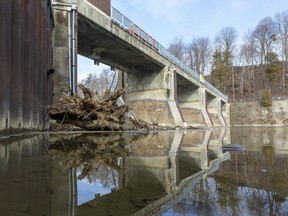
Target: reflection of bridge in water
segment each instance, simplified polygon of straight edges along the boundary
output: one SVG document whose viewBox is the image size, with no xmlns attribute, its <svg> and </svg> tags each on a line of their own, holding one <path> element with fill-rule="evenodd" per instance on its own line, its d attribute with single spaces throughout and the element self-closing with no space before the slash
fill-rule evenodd
<svg viewBox="0 0 288 216">
<path fill-rule="evenodd" d="M 60 138 L 63 139 L 63 135 L 40 135 L 19 139 L 2 141 L 0 147 L 0 172 L 1 180 L 0 209 L 12 215 L 22 212 L 27 212 L 31 215 L 39 215 L 44 212 L 47 215 L 64 215 L 68 213 L 71 215 L 92 215 L 96 213 L 102 215 L 107 215 L 114 212 L 123 212 L 123 215 L 130 215 L 138 211 L 148 205 L 162 198 L 166 195 L 177 189 L 181 180 L 190 176 L 203 169 L 207 169 L 213 159 L 224 157 L 220 150 L 223 138 L 229 144 L 229 133 L 224 130 L 209 131 L 169 132 L 162 132 L 155 134 L 150 134 L 133 142 L 130 146 L 125 146 L 129 151 L 127 156 L 122 158 L 120 166 L 125 170 L 126 175 L 119 175 L 119 190 L 111 192 L 111 193 L 94 199 L 77 207 L 77 178 L 75 169 L 68 171 L 63 171 L 57 160 L 50 160 L 42 158 L 51 144 Z M 71 138 L 78 135 L 64 135 Z M 71 145 L 71 142 L 65 147 L 68 152 L 67 146 Z M 59 148 L 63 148 L 64 142 L 62 147 L 61 143 Z"/>
<path fill-rule="evenodd" d="M 128 157 L 123 158 L 122 165 L 127 175 L 127 180 L 124 176 L 119 182 L 123 183 L 118 190 L 106 195 L 98 197 L 79 206 L 78 209 L 78 215 L 94 215 L 97 213 L 101 215 L 117 215 L 120 211 L 122 215 L 131 215 L 140 210 L 139 214 L 146 214 L 151 211 L 162 211 L 160 207 L 166 203 L 171 204 L 182 198 L 191 191 L 191 187 L 201 179 L 209 170 L 213 172 L 217 167 L 220 161 L 227 159 L 227 154 L 225 155 L 221 152 L 221 147 L 224 142 L 230 143 L 229 133 L 224 129 L 213 131 L 193 131 L 187 132 L 179 131 L 174 133 L 168 132 L 162 132 L 158 134 L 148 134 L 148 136 L 139 140 L 130 147 Z"/>
<path fill-rule="evenodd" d="M 238 162 L 231 155 L 231 160 L 235 165 L 223 164 L 216 175 L 236 179 L 242 184 L 252 188 L 260 182 L 262 186 L 268 190 L 275 187 L 268 184 L 274 174 L 288 169 L 284 167 L 288 150 L 287 145 L 287 128 L 274 128 L 270 130 L 263 128 L 242 128 L 236 135 L 233 127 L 230 134 L 229 128 L 210 131 L 160 132 L 142 137 L 138 135 L 137 140 L 130 132 L 128 138 L 124 140 L 126 156 L 121 157 L 120 166 L 125 169 L 126 175 L 118 175 L 119 190 L 114 191 L 109 194 L 95 198 L 77 207 L 77 178 L 75 170 L 63 171 L 56 159 L 43 159 L 49 148 L 60 138 L 64 140 L 63 135 L 71 139 L 66 144 L 60 142 L 59 148 L 65 148 L 67 152 L 72 140 L 80 136 L 76 134 L 42 135 L 36 135 L 19 139 L 13 138 L 6 140 L 2 139 L 0 145 L 0 210 L 7 215 L 39 215 L 43 214 L 50 215 L 88 215 L 92 214 L 103 215 L 122 213 L 122 215 L 140 214 L 153 211 L 157 213 L 164 212 L 174 203 L 190 192 L 191 187 L 199 180 L 206 176 L 207 170 L 212 166 L 209 172 L 213 172 L 217 165 L 213 166 L 212 161 L 218 158 L 226 159 L 221 151 L 222 143 L 231 143 L 231 136 L 234 143 L 242 143 L 247 149 L 252 151 L 238 157 Z M 89 137 L 97 138 L 97 134 L 90 134 Z M 252 162 L 250 158 L 242 158 L 246 156 L 253 156 Z M 273 172 L 264 172 L 262 167 Z M 271 167 L 272 162 L 280 165 Z M 235 166 L 238 166 L 238 173 L 235 173 Z M 264 158 L 260 153 L 264 150 Z M 253 176 L 246 180 L 245 176 Z M 253 137 L 246 134 L 253 133 Z M 287 178 L 287 174 L 280 177 Z M 255 174 L 255 170 L 260 171 Z M 268 178 L 263 178 L 264 174 Z"/>
</svg>

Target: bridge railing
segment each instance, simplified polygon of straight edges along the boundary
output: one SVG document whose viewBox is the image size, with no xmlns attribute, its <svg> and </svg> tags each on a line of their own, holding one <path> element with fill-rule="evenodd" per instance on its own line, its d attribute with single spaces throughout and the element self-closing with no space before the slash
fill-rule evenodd
<svg viewBox="0 0 288 216">
<path fill-rule="evenodd" d="M 144 42 L 149 46 L 150 46 L 156 50 L 164 57 L 173 63 L 180 68 L 185 72 L 189 74 L 195 79 L 200 82 L 200 75 L 193 70 L 183 62 L 177 58 L 172 54 L 163 46 L 152 37 L 144 31 L 138 26 L 120 12 L 112 6 L 111 7 L 111 16 L 112 20 L 118 24 L 119 26 L 128 31 L 133 35 L 137 37 L 140 40 Z M 225 100 L 228 100 L 228 96 L 225 95 L 211 84 L 208 81 L 204 80 L 203 85 L 221 97 Z"/>
</svg>

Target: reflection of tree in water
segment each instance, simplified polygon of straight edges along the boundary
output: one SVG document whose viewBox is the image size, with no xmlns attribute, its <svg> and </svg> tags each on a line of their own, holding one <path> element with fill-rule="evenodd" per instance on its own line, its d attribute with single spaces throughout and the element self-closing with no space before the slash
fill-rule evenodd
<svg viewBox="0 0 288 216">
<path fill-rule="evenodd" d="M 286 156 L 276 157 L 274 149 L 265 147 L 262 152 L 247 152 L 243 155 L 236 156 L 231 155 L 231 161 L 227 161 L 223 163 L 218 171 L 211 177 L 205 180 L 201 180 L 193 189 L 186 199 L 174 206 L 173 210 L 184 215 L 209 215 L 213 216 L 218 215 L 273 215 L 277 216 L 288 215 L 288 192 L 287 188 L 288 170 L 288 159 Z"/>
<path fill-rule="evenodd" d="M 265 159 L 268 163 L 273 164 L 273 162 L 275 158 L 275 151 L 274 146 L 264 146 L 262 147 L 263 155 Z"/>
<path fill-rule="evenodd" d="M 173 210 L 181 215 L 189 215 L 206 216 L 231 215 L 235 216 L 258 215 L 264 216 L 266 215 L 281 216 L 288 215 L 288 199 L 276 192 L 271 192 L 261 189 L 245 187 L 238 187 L 234 186 L 235 189 L 225 183 L 221 183 L 223 187 L 227 186 L 226 191 L 219 191 L 219 183 L 213 178 L 209 178 L 201 181 L 194 188 L 187 198 L 173 207 Z"/>
<path fill-rule="evenodd" d="M 214 179 L 215 179 L 217 183 L 215 186 L 216 186 L 216 190 L 218 194 L 218 197 L 217 202 L 223 212 L 230 212 L 231 210 L 232 215 L 238 215 L 239 208 L 237 205 L 237 204 L 239 200 L 237 192 L 237 186 L 228 178 L 223 177 L 219 177 L 215 176 Z"/>
<path fill-rule="evenodd" d="M 218 208 L 216 200 L 216 192 L 212 193 L 213 188 L 215 188 L 215 186 L 214 181 L 213 183 L 209 177 L 207 180 L 202 180 L 197 184 L 194 187 L 192 191 L 184 200 L 173 207 L 174 212 L 180 213 L 178 214 L 181 215 L 190 215 L 205 216 L 209 216 L 220 215 L 216 213 Z"/>
<path fill-rule="evenodd" d="M 100 165 L 97 169 L 91 170 L 88 175 L 84 177 L 89 183 L 98 182 L 100 182 L 102 186 L 109 188 L 117 188 L 118 182 L 118 173 L 115 169 L 108 167 L 104 165 Z M 77 168 L 77 173 L 82 173 L 82 171 L 84 168 L 84 166 L 82 165 Z M 119 174 L 123 173 L 125 172 L 121 172 Z M 78 177 L 79 178 L 80 174 Z"/>
<path fill-rule="evenodd" d="M 286 197 L 280 193 L 263 190 L 258 188 L 254 189 L 249 188 L 245 188 L 245 194 L 244 194 L 247 200 L 249 212 L 254 215 L 288 215 L 288 202 L 287 197 Z"/>
<path fill-rule="evenodd" d="M 107 186 L 110 184 L 116 185 L 116 182 L 117 174 L 126 175 L 119 163 L 119 159 L 127 155 L 127 149 L 125 146 L 140 136 L 127 138 L 122 134 L 83 134 L 75 137 L 57 140 L 57 141 L 49 146 L 48 157 L 53 158 L 57 158 L 58 161 L 63 170 L 67 170 L 78 167 L 77 171 L 79 172 L 78 179 L 82 179 L 86 177 L 89 182 L 93 182 L 99 180 Z"/>
</svg>

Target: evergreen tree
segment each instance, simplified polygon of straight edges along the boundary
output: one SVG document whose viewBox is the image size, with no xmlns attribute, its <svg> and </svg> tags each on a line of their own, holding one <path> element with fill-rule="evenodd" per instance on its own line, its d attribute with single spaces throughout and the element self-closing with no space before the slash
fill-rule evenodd
<svg viewBox="0 0 288 216">
<path fill-rule="evenodd" d="M 273 52 L 269 52 L 267 55 L 267 64 L 266 71 L 266 75 L 269 81 L 274 81 L 276 79 L 277 75 L 281 74 L 282 69 L 281 64 L 281 63 L 278 58 L 278 56 L 277 54 Z"/>
<path fill-rule="evenodd" d="M 225 51 L 223 52 L 216 50 L 213 55 L 212 58 L 213 58 L 212 69 L 212 74 L 211 72 L 212 79 L 212 83 L 217 87 L 224 91 L 225 94 L 227 83 L 228 83 L 230 79 L 229 79 L 232 72 L 232 65 L 231 56 L 230 52 Z"/>
</svg>

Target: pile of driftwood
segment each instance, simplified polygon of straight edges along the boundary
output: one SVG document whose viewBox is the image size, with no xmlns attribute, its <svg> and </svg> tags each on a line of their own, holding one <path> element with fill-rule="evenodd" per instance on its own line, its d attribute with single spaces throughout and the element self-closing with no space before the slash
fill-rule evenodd
<svg viewBox="0 0 288 216">
<path fill-rule="evenodd" d="M 51 118 L 57 120 L 61 124 L 70 124 L 82 128 L 86 130 L 106 130 L 117 131 L 122 129 L 125 114 L 128 110 L 128 107 L 125 105 L 117 106 L 117 102 L 118 98 L 122 96 L 126 88 L 122 88 L 114 92 L 107 90 L 101 97 L 97 92 L 93 92 L 88 88 L 81 84 L 79 87 L 82 90 L 84 97 L 80 97 L 79 95 L 75 94 L 71 96 L 64 94 L 55 105 L 48 106 L 48 112 Z"/>
</svg>

